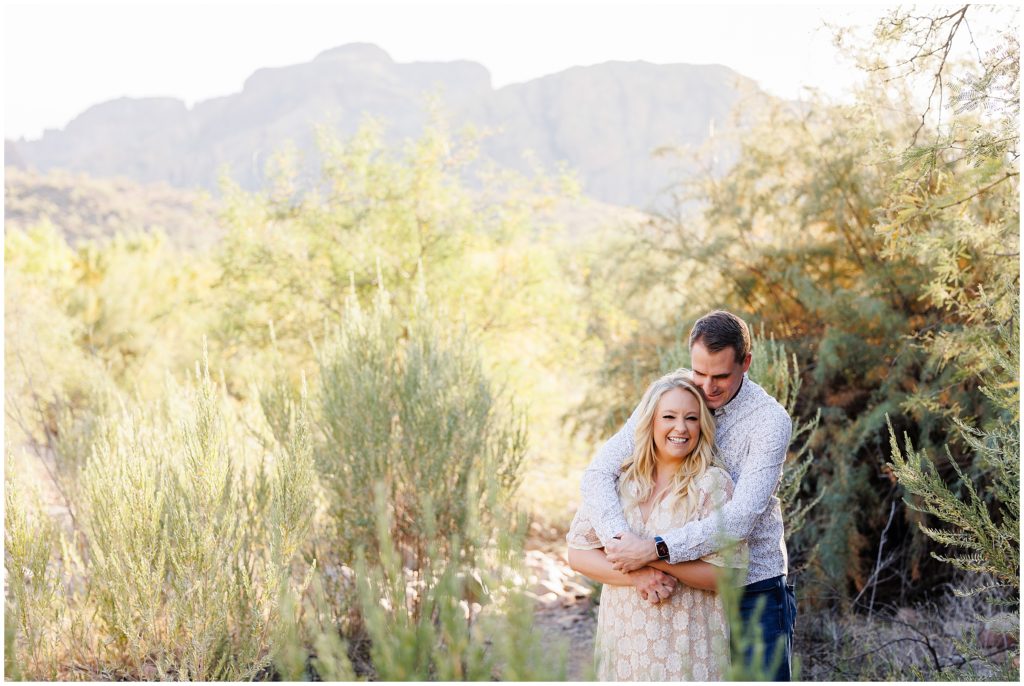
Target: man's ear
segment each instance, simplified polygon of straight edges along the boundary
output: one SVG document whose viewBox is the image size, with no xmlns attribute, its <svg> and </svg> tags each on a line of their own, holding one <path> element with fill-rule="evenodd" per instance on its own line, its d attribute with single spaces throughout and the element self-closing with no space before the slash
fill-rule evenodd
<svg viewBox="0 0 1024 686">
<path fill-rule="evenodd" d="M 748 352 L 746 355 L 742 366 L 744 374 L 747 372 L 751 364 L 752 358 L 752 354 Z"/>
</svg>

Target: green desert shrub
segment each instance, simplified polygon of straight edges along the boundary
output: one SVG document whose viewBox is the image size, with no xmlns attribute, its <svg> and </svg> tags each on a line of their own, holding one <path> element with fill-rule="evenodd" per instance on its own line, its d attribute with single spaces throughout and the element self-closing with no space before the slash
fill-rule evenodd
<svg viewBox="0 0 1024 686">
<path fill-rule="evenodd" d="M 317 462 L 328 503 L 314 547 L 319 567 L 305 591 L 286 593 L 274 658 L 276 673 L 286 678 L 351 678 L 355 675 L 384 680 L 547 679 L 564 675 L 564 659 L 544 646 L 533 628 L 533 604 L 521 590 L 524 520 L 514 514 L 512 504 L 526 443 L 521 417 L 493 386 L 483 371 L 472 338 L 419 295 L 409 316 L 392 307 L 387 293 L 380 289 L 369 308 L 360 308 L 354 297 L 347 303 L 342 322 L 319 353 L 319 383 L 311 403 L 318 406 Z M 290 432 L 284 426 L 296 406 L 286 367 L 279 368 L 279 381 L 262 395 L 264 410 L 279 443 L 288 444 Z"/>
<path fill-rule="evenodd" d="M 825 493 L 825 488 L 816 489 L 810 481 L 805 479 L 814 459 L 812 447 L 820 419 L 820 410 L 809 420 L 798 416 L 797 403 L 802 383 L 799 364 L 796 355 L 790 355 L 785 345 L 770 336 L 766 337 L 763 332 L 752 340 L 755 352 L 748 375 L 784 406 L 792 419 L 791 452 L 778 489 L 778 496 L 781 500 L 787 538 L 793 538 L 802 530 L 811 509 L 820 502 Z M 809 549 L 801 546 L 800 551 L 803 560 L 808 556 Z"/>
<path fill-rule="evenodd" d="M 407 566 L 418 570 L 426 561 L 430 544 L 441 545 L 440 553 L 454 562 L 473 559 L 476 541 L 464 533 L 478 526 L 485 542 L 505 523 L 505 510 L 519 480 L 519 469 L 525 450 L 525 429 L 517 410 L 496 391 L 482 369 L 476 350 L 461 327 L 430 311 L 423 297 L 411 316 L 397 313 L 382 290 L 370 308 L 363 310 L 351 299 L 342 323 L 320 356 L 320 424 L 325 439 L 318 451 L 318 462 L 336 525 L 336 545 L 342 560 L 350 564 L 359 545 L 369 545 L 366 554 L 374 558 L 382 551 L 375 549 L 374 491 L 382 485 L 391 511 L 389 534 Z M 458 546 L 448 544 L 452 535 L 460 537 Z"/>
<path fill-rule="evenodd" d="M 373 678 L 390 681 L 425 680 L 457 681 L 468 680 L 564 680 L 566 662 L 563 647 L 546 640 L 533 629 L 533 604 L 520 586 L 525 520 L 521 518 L 499 533 L 472 566 L 449 559 L 444 552 L 472 540 L 482 550 L 491 536 L 473 523 L 457 534 L 441 531 L 427 492 L 423 497 L 425 530 L 433 536 L 418 570 L 407 569 L 402 560 L 403 552 L 391 539 L 393 509 L 383 484 L 374 490 L 375 543 L 378 555 L 371 559 L 359 550 L 356 577 Z"/>
<path fill-rule="evenodd" d="M 222 383 L 214 381 L 205 362 L 187 387 L 168 381 L 165 397 L 155 404 L 115 397 L 112 410 L 94 419 L 100 424 L 81 468 L 73 503 L 77 518 L 70 542 L 39 522 L 34 537 L 26 533 L 32 521 L 21 506 L 9 507 L 4 550 L 12 591 L 20 615 L 14 645 L 25 678 L 94 678 L 234 680 L 253 678 L 268 666 L 271 635 L 279 616 L 279 596 L 291 581 L 295 554 L 308 537 L 315 499 L 309 495 L 316 478 L 307 416 L 299 408 L 292 423 L 292 441 L 261 452 L 240 427 L 240 413 L 228 403 Z M 56 645 L 47 664 L 33 664 L 41 635 Z M 57 427 L 62 434 L 74 431 L 79 425 Z M 43 581 L 56 587 L 44 594 Z"/>
<path fill-rule="evenodd" d="M 182 253 L 169 244 L 162 234 L 118 234 L 101 243 L 87 242 L 72 248 L 51 224 L 45 222 L 5 235 L 5 284 L 10 291 L 7 300 L 12 309 L 6 319 L 7 332 L 16 343 L 7 358 L 20 373 L 31 374 L 39 395 L 46 399 L 55 382 L 73 380 L 90 366 L 101 369 L 106 377 L 125 391 L 149 397 L 158 391 L 166 368 L 183 373 L 199 353 L 199 344 L 206 314 L 200 305 L 210 281 L 204 257 Z"/>
<path fill-rule="evenodd" d="M 953 588 L 956 595 L 964 597 L 979 595 L 989 602 L 987 609 L 974 615 L 973 633 L 979 623 L 994 628 L 990 631 L 1005 639 L 1020 635 L 1020 512 L 1019 315 L 1015 313 L 1008 323 L 1000 323 L 976 353 L 976 358 L 986 361 L 979 377 L 982 391 L 1000 411 L 983 426 L 957 417 L 953 423 L 960 437 L 974 452 L 973 465 L 981 467 L 981 476 L 973 477 L 956 461 L 947 446 L 946 457 L 957 479 L 951 484 L 944 479 L 927 452 L 916 448 L 904 433 L 902 448 L 890 424 L 892 470 L 904 492 L 906 505 L 928 517 L 919 529 L 942 547 L 931 555 L 969 574 Z M 1013 663 L 1019 659 L 1019 646 L 1015 640 L 1009 643 L 1006 657 L 978 647 L 978 636 L 969 631 L 962 634 L 958 647 L 968 666 L 987 674 L 995 670 L 1003 678 L 1018 679 L 1020 670 Z M 993 662 L 992 657 L 1002 657 L 1002 662 Z M 973 672 L 964 678 L 978 678 Z"/>
<path fill-rule="evenodd" d="M 48 444 L 59 408 L 75 408 L 89 404 L 87 397 L 95 390 L 112 384 L 101 362 L 79 343 L 85 335 L 86 325 L 69 312 L 67 304 L 75 290 L 76 255 L 52 225 L 42 222 L 26 231 L 13 230 L 5 233 L 4 276 L 5 300 L 4 335 L 6 438 L 14 445 L 23 442 L 40 446 Z M 56 459 L 53 468 L 62 478 L 73 469 Z"/>
<path fill-rule="evenodd" d="M 244 398 L 253 379 L 261 379 L 268 369 L 285 368 L 295 386 L 302 371 L 316 389 L 318 373 L 309 350 L 323 347 L 353 294 L 366 307 L 374 300 L 379 275 L 387 283 L 393 308 L 411 316 L 419 282 L 427 283 L 432 304 L 456 311 L 477 345 L 485 371 L 501 378 L 528 412 L 532 441 L 520 497 L 550 521 L 564 517 L 563 495 L 574 477 L 563 463 L 569 454 L 581 459 L 591 448 L 571 441 L 560 426 L 568 392 L 575 397 L 587 382 L 583 371 L 597 359 L 582 316 L 580 279 L 587 270 L 588 255 L 579 244 L 598 226 L 610 221 L 607 210 L 584 212 L 559 179 L 495 170 L 477 155 L 477 134 L 454 130 L 437 118 L 416 137 L 390 144 L 381 127 L 367 120 L 354 135 L 340 138 L 327 127 L 317 132 L 319 170 L 307 176 L 285 150 L 268 167 L 266 186 L 255 192 L 225 183 L 221 219 L 227 233 L 215 253 L 220 278 L 202 294 L 203 314 L 212 314 L 211 357 L 224 372 L 231 394 Z"/>
<path fill-rule="evenodd" d="M 374 497 L 375 538 L 359 548 L 350 584 L 360 621 L 358 625 L 339 621 L 323 571 L 318 569 L 303 588 L 291 588 L 281 595 L 280 620 L 274 629 L 272 643 L 273 675 L 288 680 L 353 680 L 357 678 L 394 681 L 425 680 L 565 680 L 567 646 L 534 630 L 534 602 L 523 589 L 523 535 L 526 518 L 520 517 L 479 555 L 475 565 L 453 563 L 441 553 L 444 541 L 457 545 L 458 535 L 447 537 L 438 531 L 419 570 L 407 568 L 401 551 L 390 537 L 392 508 L 388 504 L 383 486 L 378 484 Z M 479 530 L 469 530 L 464 534 L 479 541 Z M 363 551 L 371 547 L 380 553 L 370 558 Z M 437 526 L 432 518 L 426 526 Z"/>
<path fill-rule="evenodd" d="M 51 563 L 58 545 L 59 533 L 55 524 L 43 510 L 38 492 L 14 468 L 9 458 L 5 465 L 5 495 L 4 540 L 7 595 L 5 605 L 5 669 L 9 675 L 13 675 L 52 679 L 58 676 L 55 666 L 60 657 L 60 648 L 56 630 L 62 613 L 60 581 Z"/>
</svg>

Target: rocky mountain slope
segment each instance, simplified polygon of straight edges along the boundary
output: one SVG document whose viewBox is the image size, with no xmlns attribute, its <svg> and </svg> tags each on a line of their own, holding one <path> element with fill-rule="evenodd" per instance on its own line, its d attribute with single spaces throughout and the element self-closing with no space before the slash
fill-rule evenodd
<svg viewBox="0 0 1024 686">
<path fill-rule="evenodd" d="M 651 204 L 659 190 L 679 176 L 678 162 L 653 156 L 655 150 L 668 146 L 701 145 L 715 122 L 722 124 L 741 97 L 757 90 L 753 82 L 720 65 L 658 65 L 642 62 L 613 62 L 571 69 L 527 82 L 493 89 L 486 68 L 473 62 L 396 63 L 380 47 L 354 43 L 323 52 L 308 63 L 258 70 L 245 81 L 241 92 L 197 103 L 192 109 L 172 98 L 120 99 L 92 106 L 60 130 L 48 130 L 40 140 L 5 141 L 7 164 L 42 171 L 59 168 L 101 177 L 121 176 L 143 183 L 162 182 L 178 187 L 214 189 L 223 170 L 250 190 L 262 185 L 267 158 L 288 140 L 304 153 L 308 168 L 316 165 L 314 126 L 328 126 L 343 137 L 352 134 L 367 115 L 384 125 L 387 140 L 398 141 L 417 136 L 438 105 L 456 128 L 467 123 L 492 132 L 481 144 L 482 155 L 502 166 L 529 172 L 537 165 L 551 172 L 561 163 L 578 172 L 585 194 L 608 203 L 645 208 Z"/>
<path fill-rule="evenodd" d="M 5 170 L 4 187 L 5 193 L 4 214 L 5 232 L 27 230 L 43 222 L 51 223 L 73 246 L 88 241 L 102 242 L 117 234 L 149 233 L 156 230 L 162 231 L 171 243 L 180 248 L 201 250 L 212 246 L 221 238 L 223 231 L 218 224 L 216 202 L 207 192 L 176 188 L 163 183 L 145 184 L 122 178 L 99 179 L 84 174 L 55 170 L 45 173 L 21 170 L 8 166 Z"/>
</svg>

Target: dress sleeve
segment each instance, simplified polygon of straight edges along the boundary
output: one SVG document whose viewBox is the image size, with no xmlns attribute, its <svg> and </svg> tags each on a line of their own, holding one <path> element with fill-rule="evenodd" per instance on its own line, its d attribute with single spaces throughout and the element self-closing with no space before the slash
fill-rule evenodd
<svg viewBox="0 0 1024 686">
<path fill-rule="evenodd" d="M 698 520 L 718 517 L 722 516 L 721 508 L 733 498 L 734 484 L 728 473 L 718 467 L 711 467 L 700 483 L 698 495 L 700 504 Z M 733 551 L 723 550 L 713 552 L 700 558 L 704 561 L 719 567 L 744 567 L 747 553 L 747 546 L 745 542 L 740 542 Z"/>
<path fill-rule="evenodd" d="M 582 508 L 576 513 L 566 536 L 566 540 L 569 547 L 577 549 L 586 550 L 604 547 L 594 528 L 584 514 Z"/>
<path fill-rule="evenodd" d="M 582 476 L 580 489 L 581 495 L 580 509 L 597 532 L 600 539 L 606 542 L 619 533 L 630 531 L 618 495 L 618 481 L 623 462 L 633 452 L 635 428 L 638 421 L 641 408 L 638 404 L 624 426 L 602 446 Z"/>
</svg>

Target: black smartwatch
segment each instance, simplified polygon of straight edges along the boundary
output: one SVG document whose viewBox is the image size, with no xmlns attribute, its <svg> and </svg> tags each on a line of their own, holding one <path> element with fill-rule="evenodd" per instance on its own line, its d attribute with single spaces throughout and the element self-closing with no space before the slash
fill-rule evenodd
<svg viewBox="0 0 1024 686">
<path fill-rule="evenodd" d="M 669 560 L 669 550 L 667 544 L 661 536 L 655 536 L 654 538 L 656 547 L 656 551 L 659 559 L 667 561 Z"/>
</svg>

